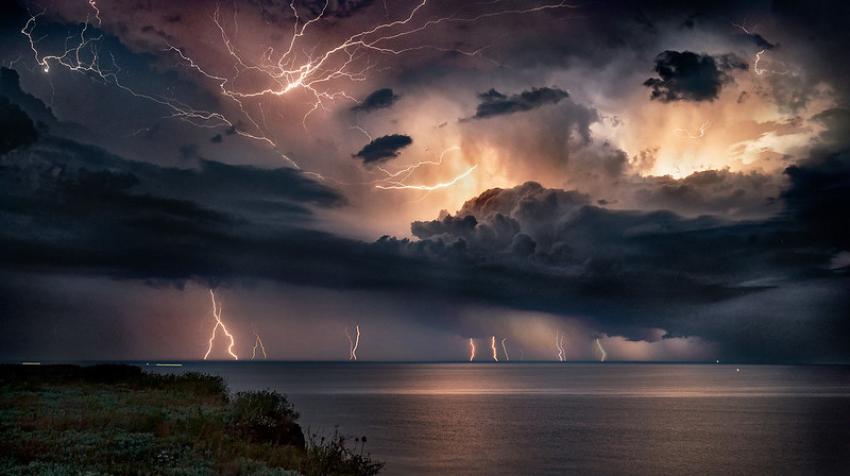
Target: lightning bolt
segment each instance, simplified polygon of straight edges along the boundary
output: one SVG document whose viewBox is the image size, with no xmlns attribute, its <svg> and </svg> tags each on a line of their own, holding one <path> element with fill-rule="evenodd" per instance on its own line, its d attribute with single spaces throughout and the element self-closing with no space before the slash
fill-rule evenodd
<svg viewBox="0 0 850 476">
<path fill-rule="evenodd" d="M 761 76 L 767 73 L 781 75 L 785 75 L 794 73 L 793 69 L 777 70 L 773 70 L 762 68 L 758 65 L 767 51 L 765 48 L 755 53 L 753 63 L 753 71 L 756 75 Z M 751 36 L 755 35 L 749 29 L 742 25 L 734 23 L 731 24 L 746 34 Z M 781 64 L 785 63 L 779 62 Z"/>
<path fill-rule="evenodd" d="M 558 330 L 555 330 L 555 344 L 558 358 L 560 362 L 565 362 L 565 350 L 564 346 L 565 340 L 565 335 Z"/>
<path fill-rule="evenodd" d="M 472 338 L 469 338 L 469 351 L 470 349 L 469 361 L 473 361 L 475 357 L 476 353 L 476 349 L 474 341 Z"/>
<path fill-rule="evenodd" d="M 761 76 L 767 73 L 771 74 L 780 75 L 784 75 L 795 74 L 795 68 L 787 68 L 786 64 L 780 61 L 771 61 L 774 63 L 786 66 L 786 69 L 781 70 L 777 70 L 761 68 L 759 64 L 765 54 L 766 56 L 766 50 L 763 49 L 756 53 L 753 65 L 753 70 L 755 74 Z"/>
<path fill-rule="evenodd" d="M 477 168 L 478 164 L 475 164 L 464 172 L 448 181 L 430 185 L 410 185 L 399 182 L 390 182 L 386 185 L 375 185 L 375 188 L 386 190 L 408 190 L 431 191 L 442 189 L 450 187 L 456 183 L 469 175 Z"/>
<path fill-rule="evenodd" d="M 258 348 L 260 349 L 264 359 L 268 361 L 268 356 L 266 350 L 262 341 L 259 334 L 255 333 L 256 339 L 253 347 L 251 360 L 255 360 L 257 353 Z"/>
<path fill-rule="evenodd" d="M 493 336 L 491 338 L 491 342 L 490 347 L 491 345 L 492 356 L 493 360 L 497 362 L 499 361 L 497 353 L 496 342 L 496 338 L 497 337 Z"/>
<path fill-rule="evenodd" d="M 376 169 L 384 173 L 387 177 L 383 180 L 395 178 L 404 175 L 400 180 L 402 181 L 407 179 L 418 169 L 423 166 L 430 165 L 438 166 L 442 165 L 445 157 L 449 152 L 457 151 L 461 150 L 459 146 L 452 146 L 442 151 L 438 161 L 421 161 L 406 167 L 395 172 L 391 172 L 382 167 L 378 166 Z M 371 138 L 365 130 L 361 131 L 366 135 Z"/>
<path fill-rule="evenodd" d="M 505 356 L 505 360 L 510 361 L 510 360 L 507 348 L 506 349 L 506 344 L 507 338 L 503 338 L 502 340 L 501 338 L 501 346 L 503 350 Z"/>
<path fill-rule="evenodd" d="M 451 52 L 465 56 L 486 59 L 482 53 L 489 45 L 472 50 L 445 48 L 426 43 L 410 46 L 392 46 L 399 41 L 408 40 L 441 24 L 454 23 L 474 23 L 497 16 L 530 14 L 555 9 L 577 8 L 564 1 L 543 4 L 527 8 L 511 8 L 468 16 L 458 14 L 432 19 L 422 18 L 428 0 L 422 0 L 400 18 L 368 27 L 340 41 L 305 44 L 311 27 L 324 19 L 329 5 L 327 0 L 319 14 L 309 19 L 302 18 L 294 0 L 288 4 L 293 18 L 291 29 L 278 52 L 274 46 L 268 46 L 256 61 L 247 60 L 239 51 L 234 38 L 240 28 L 235 8 L 232 18 L 232 36 L 222 19 L 221 4 L 216 5 L 212 17 L 223 52 L 233 62 L 221 72 L 211 70 L 178 46 L 168 43 L 166 51 L 174 55 L 189 70 L 214 85 L 219 94 L 236 109 L 236 117 L 224 112 L 199 109 L 177 99 L 139 92 L 121 82 L 118 76 L 120 69 L 112 57 L 113 69 L 101 67 L 101 57 L 97 46 L 104 35 L 90 32 L 90 26 L 101 30 L 103 19 L 95 0 L 87 0 L 90 11 L 78 36 L 61 54 L 42 54 L 34 34 L 39 19 L 45 12 L 32 15 L 20 31 L 28 40 L 36 62 L 47 74 L 53 65 L 78 73 L 91 75 L 107 84 L 112 84 L 137 98 L 153 102 L 169 110 L 169 116 L 203 128 L 226 128 L 245 138 L 266 144 L 291 166 L 300 169 L 297 162 L 281 151 L 281 147 L 265 123 L 261 100 L 286 98 L 297 91 L 311 98 L 301 119 L 302 127 L 307 128 L 308 118 L 318 110 L 327 111 L 329 105 L 340 100 L 359 102 L 340 85 L 364 82 L 376 65 L 370 56 L 396 56 L 415 51 L 428 50 Z M 390 189 L 435 190 L 451 186 L 473 171 L 474 167 L 448 182 L 431 185 L 408 185 L 399 180 L 377 188 Z M 239 78 L 249 74 L 262 79 L 262 86 L 240 86 Z M 251 107 L 256 103 L 261 119 L 255 117 Z M 320 179 L 325 178 L 316 172 L 304 172 Z"/>
<path fill-rule="evenodd" d="M 228 346 L 227 352 L 234 360 L 238 360 L 237 354 L 232 350 L 235 345 L 235 340 L 232 334 L 227 329 L 221 318 L 221 313 L 222 309 L 221 304 L 217 304 L 213 290 L 209 289 L 213 310 L 213 315 L 216 320 L 216 322 L 209 340 L 208 349 L 202 360 L 207 360 L 208 356 L 210 355 L 217 331 L 220 326 L 224 333 L 228 337 L 230 342 Z"/>
<path fill-rule="evenodd" d="M 696 134 L 691 134 L 689 130 L 680 128 L 673 130 L 678 134 L 682 135 L 690 139 L 694 140 L 699 139 L 705 136 L 706 130 L 710 127 L 711 123 L 710 121 L 707 121 L 700 125 L 700 126 Z"/>
<path fill-rule="evenodd" d="M 595 341 L 596 346 L 599 351 L 601 355 L 600 358 L 600 362 L 605 362 L 606 358 L 607 358 L 607 354 L 602 346 L 600 341 L 599 338 L 596 338 Z"/>
<path fill-rule="evenodd" d="M 386 176 L 372 182 L 375 188 L 383 190 L 404 190 L 425 191 L 426 195 L 432 191 L 449 188 L 469 175 L 474 171 L 478 164 L 474 165 L 460 174 L 445 182 L 440 182 L 436 184 L 425 185 L 410 184 L 406 182 L 421 168 L 427 166 L 434 166 L 438 167 L 442 165 L 448 153 L 461 150 L 459 146 L 452 146 L 442 151 L 437 161 L 430 160 L 420 161 L 392 172 L 382 167 L 375 168 Z"/>
<path fill-rule="evenodd" d="M 357 356 L 356 352 L 359 345 L 360 336 L 361 334 L 359 324 L 356 324 L 355 327 L 356 332 L 355 336 L 352 336 L 348 327 L 345 328 L 345 333 L 350 345 L 350 351 L 349 360 L 357 361 Z"/>
</svg>

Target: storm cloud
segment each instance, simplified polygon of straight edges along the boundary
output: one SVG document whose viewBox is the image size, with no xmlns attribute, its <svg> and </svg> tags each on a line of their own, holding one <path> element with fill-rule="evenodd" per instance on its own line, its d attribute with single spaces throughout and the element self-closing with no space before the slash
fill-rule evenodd
<svg viewBox="0 0 850 476">
<path fill-rule="evenodd" d="M 364 164 L 370 164 L 384 162 L 399 156 L 402 149 L 412 144 L 413 141 L 411 137 L 403 134 L 393 134 L 376 138 L 366 145 L 352 157 L 362 159 Z"/>
<path fill-rule="evenodd" d="M 567 92 L 558 88 L 541 87 L 532 89 L 508 96 L 494 89 L 489 90 L 478 95 L 480 102 L 472 119 L 483 119 L 495 116 L 503 115 L 532 110 L 550 104 L 555 104 L 570 96 Z"/>
<path fill-rule="evenodd" d="M 649 78 L 643 84 L 651 89 L 651 99 L 664 102 L 681 101 L 710 101 L 716 99 L 723 85 L 733 80 L 728 71 L 735 69 L 747 70 L 748 65 L 732 55 L 726 55 L 719 57 L 685 51 L 680 52 L 667 50 L 659 54 L 655 60 L 655 70 L 660 78 Z"/>
<path fill-rule="evenodd" d="M 351 108 L 352 111 L 366 113 L 381 109 L 390 108 L 394 103 L 400 99 L 400 96 L 394 93 L 393 89 L 389 88 L 381 88 L 369 94 L 363 101 Z"/>
<path fill-rule="evenodd" d="M 4 97 L 0 96 L 0 155 L 16 148 L 28 145 L 34 142 L 37 137 L 37 132 L 31 119 L 16 105 L 11 103 Z"/>
<path fill-rule="evenodd" d="M 520 327 L 526 314 L 543 314 L 553 324 L 579 322 L 589 334 L 638 340 L 678 337 L 712 344 L 722 359 L 807 362 L 850 361 L 848 187 L 850 180 L 846 5 L 632 2 L 590 3 L 520 14 L 493 14 L 513 2 L 426 2 L 409 25 L 415 32 L 376 44 L 401 53 L 387 55 L 369 48 L 341 49 L 301 82 L 265 74 L 277 61 L 292 29 L 293 11 L 285 5 L 235 5 L 204 0 L 192 5 L 199 15 L 186 15 L 176 3 L 118 1 L 103 5 L 100 28 L 86 2 L 6 3 L 0 16 L 0 122 L 0 303 L 6 356 L 25 357 L 28 342 L 48 347 L 40 337 L 45 321 L 61 321 L 55 344 L 74 358 L 73 338 L 109 341 L 112 354 L 92 352 L 94 358 L 122 356 L 126 336 L 180 323 L 194 340 L 200 326 L 189 290 L 222 286 L 227 304 L 250 301 L 255 286 L 280 287 L 295 306 L 259 316 L 282 334 L 302 326 L 306 342 L 320 341 L 312 319 L 321 314 L 335 322 L 378 312 L 384 298 L 404 303 L 386 321 L 419 337 L 422 327 L 456 340 L 496 330 L 497 313 Z M 342 0 L 328 5 L 323 18 L 312 23 L 284 66 L 296 69 L 350 36 L 411 12 L 405 4 Z M 88 15 L 83 63 L 96 51 L 107 78 L 49 60 L 49 74 L 37 60 L 75 44 Z M 156 340 L 158 355 L 195 350 L 144 333 L 134 351 L 147 353 Z M 131 287 L 146 297 L 145 320 L 123 322 L 137 299 L 122 296 Z M 21 30 L 31 13 L 46 10 L 33 25 L 36 57 Z M 298 6 L 302 19 L 315 18 L 326 4 L 312 1 Z M 431 355 L 429 341 L 415 358 L 456 354 L 451 344 Z M 254 316 L 245 308 L 233 307 L 237 330 Z M 234 49 L 225 48 L 213 18 L 216 14 Z M 223 84 L 198 72 L 181 55 L 211 75 L 228 80 Z M 744 34 L 732 21 L 760 26 Z M 327 81 L 317 80 L 343 64 L 345 69 Z M 752 70 L 756 51 L 763 49 L 759 72 Z M 482 19 L 426 23 L 442 17 Z M 170 293 L 173 301 L 164 305 L 155 297 Z"/>
</svg>

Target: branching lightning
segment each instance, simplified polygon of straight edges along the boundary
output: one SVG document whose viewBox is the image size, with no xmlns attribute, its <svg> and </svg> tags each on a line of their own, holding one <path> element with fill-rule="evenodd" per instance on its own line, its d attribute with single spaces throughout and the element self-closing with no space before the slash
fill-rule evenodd
<svg viewBox="0 0 850 476">
<path fill-rule="evenodd" d="M 469 357 L 469 361 L 473 361 L 475 359 L 476 351 L 476 347 L 473 339 L 469 337 L 469 349 L 470 353 Z"/>
<path fill-rule="evenodd" d="M 411 185 L 398 182 L 390 182 L 386 185 L 375 185 L 375 188 L 386 190 L 408 190 L 431 191 L 447 188 L 452 186 L 472 173 L 477 168 L 478 164 L 475 164 L 464 172 L 448 181 L 430 185 Z"/>
<path fill-rule="evenodd" d="M 753 71 L 757 76 L 761 76 L 767 73 L 781 75 L 785 75 L 793 73 L 792 69 L 777 70 L 765 69 L 760 66 L 760 62 L 767 51 L 765 48 L 755 53 L 753 61 Z M 742 25 L 734 23 L 731 24 L 749 36 L 755 35 L 749 29 Z"/>
<path fill-rule="evenodd" d="M 255 342 L 252 351 L 252 355 L 251 360 L 255 360 L 257 353 L 258 348 L 260 349 L 264 359 L 268 361 L 268 355 L 266 351 L 265 347 L 259 335 L 260 334 L 255 333 Z"/>
<path fill-rule="evenodd" d="M 355 324 L 355 334 L 353 337 L 348 327 L 345 328 L 345 333 L 350 345 L 350 349 L 349 360 L 357 361 L 357 356 L 356 352 L 358 347 L 361 333 L 360 331 L 359 324 Z"/>
<path fill-rule="evenodd" d="M 118 76 L 120 69 L 112 56 L 112 68 L 102 66 L 98 45 L 103 35 L 89 30 L 102 28 L 103 19 L 95 0 L 87 0 L 91 11 L 87 16 L 78 37 L 60 54 L 43 54 L 37 46 L 42 39 L 33 36 L 43 11 L 30 17 L 20 31 L 28 40 L 36 62 L 46 74 L 54 66 L 60 66 L 70 71 L 90 75 L 108 84 L 112 84 L 135 97 L 156 103 L 169 111 L 169 116 L 205 128 L 226 128 L 243 137 L 261 142 L 272 148 L 292 167 L 300 169 L 299 165 L 283 152 L 266 123 L 262 100 L 284 98 L 298 91 L 310 98 L 300 124 L 306 129 L 309 116 L 339 100 L 360 102 L 344 89 L 344 85 L 365 81 L 376 66 L 372 56 L 396 56 L 415 51 L 428 50 L 448 52 L 485 59 L 482 52 L 490 46 L 469 50 L 441 47 L 427 43 L 414 46 L 392 46 L 399 41 L 407 40 L 440 24 L 457 23 L 474 23 L 497 16 L 530 14 L 554 9 L 577 8 L 563 0 L 527 8 L 514 8 L 467 16 L 456 13 L 449 16 L 428 19 L 425 15 L 427 0 L 422 0 L 400 18 L 375 25 L 336 42 L 308 41 L 311 27 L 324 19 L 330 2 L 326 1 L 320 13 L 311 19 L 303 18 L 294 0 L 288 4 L 293 17 L 291 29 L 279 48 L 269 45 L 255 62 L 246 58 L 235 44 L 239 28 L 237 12 L 233 12 L 230 29 L 224 22 L 220 4 L 216 5 L 212 17 L 223 51 L 233 63 L 217 71 L 202 64 L 184 49 L 169 43 L 165 50 L 175 55 L 187 68 L 213 84 L 221 96 L 236 107 L 236 117 L 224 112 L 198 109 L 182 101 L 164 96 L 139 92 L 121 82 Z M 470 174 L 475 166 L 448 181 L 431 185 L 410 185 L 401 180 L 395 180 L 376 187 L 382 189 L 404 189 L 429 191 L 449 187 Z M 238 80 L 249 74 L 261 80 L 248 87 Z M 314 172 L 305 172 L 320 179 L 325 178 Z M 259 110 L 259 121 L 254 115 L 253 109 Z"/>
<path fill-rule="evenodd" d="M 209 289 L 213 310 L 213 315 L 216 321 L 216 323 L 212 331 L 208 344 L 208 349 L 203 358 L 206 361 L 211 352 L 218 328 L 220 327 L 224 333 L 229 339 L 230 342 L 227 349 L 228 354 L 235 360 L 238 360 L 238 356 L 234 351 L 235 341 L 234 337 L 227 329 L 221 318 L 222 309 L 221 304 L 217 304 L 213 290 Z"/>
<path fill-rule="evenodd" d="M 600 353 L 600 362 L 605 362 L 606 358 L 607 358 L 607 354 L 600 342 L 599 338 L 596 338 L 595 341 L 596 346 Z"/>
<path fill-rule="evenodd" d="M 497 337 L 493 336 L 491 337 L 491 341 L 490 348 L 491 346 L 492 356 L 493 360 L 497 362 L 499 361 L 497 353 L 496 342 L 496 338 Z"/>
<path fill-rule="evenodd" d="M 378 170 L 386 175 L 386 176 L 373 182 L 375 188 L 383 190 L 404 190 L 425 191 L 426 195 L 432 191 L 448 188 L 452 186 L 469 175 L 476 169 L 478 164 L 475 164 L 460 174 L 447 181 L 431 185 L 423 185 L 409 184 L 407 182 L 416 171 L 425 166 L 440 166 L 444 163 L 445 158 L 448 153 L 461 150 L 459 146 L 453 146 L 442 151 L 437 161 L 420 161 L 393 172 L 381 167 L 377 167 Z"/>
</svg>

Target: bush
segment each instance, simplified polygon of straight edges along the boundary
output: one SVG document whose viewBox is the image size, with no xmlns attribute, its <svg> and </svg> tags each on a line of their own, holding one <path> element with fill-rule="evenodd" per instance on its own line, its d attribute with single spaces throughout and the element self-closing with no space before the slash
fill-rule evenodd
<svg viewBox="0 0 850 476">
<path fill-rule="evenodd" d="M 302 430 L 297 421 L 299 415 L 285 396 L 273 391 L 261 391 L 259 392 L 242 392 L 236 393 L 229 406 L 229 423 L 235 432 L 244 438 L 256 442 L 266 442 L 278 445 L 291 445 L 301 448 L 305 448 L 305 438 Z"/>
<path fill-rule="evenodd" d="M 354 444 L 353 448 L 348 445 L 347 439 L 336 430 L 330 437 L 321 436 L 312 434 L 308 446 L 310 457 L 302 468 L 302 472 L 309 475 L 323 475 L 330 474 L 341 476 L 377 475 L 383 467 L 383 463 L 372 460 L 369 455 L 364 453 L 365 445 L 367 440 L 365 436 L 354 438 Z"/>
</svg>

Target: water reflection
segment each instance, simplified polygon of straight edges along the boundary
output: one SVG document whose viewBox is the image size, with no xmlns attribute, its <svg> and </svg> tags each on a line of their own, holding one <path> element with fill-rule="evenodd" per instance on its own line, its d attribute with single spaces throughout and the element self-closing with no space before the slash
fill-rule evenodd
<svg viewBox="0 0 850 476">
<path fill-rule="evenodd" d="M 289 394 L 302 414 L 302 420 L 315 431 L 328 431 L 338 424 L 344 433 L 369 436 L 368 450 L 388 463 L 385 474 L 684 474 L 834 473 L 850 464 L 850 369 L 843 367 L 748 366 L 698 365 L 578 364 L 300 364 L 278 363 L 242 364 L 218 363 L 205 365 L 187 364 L 185 368 L 222 374 L 234 390 L 272 388 Z"/>
</svg>

